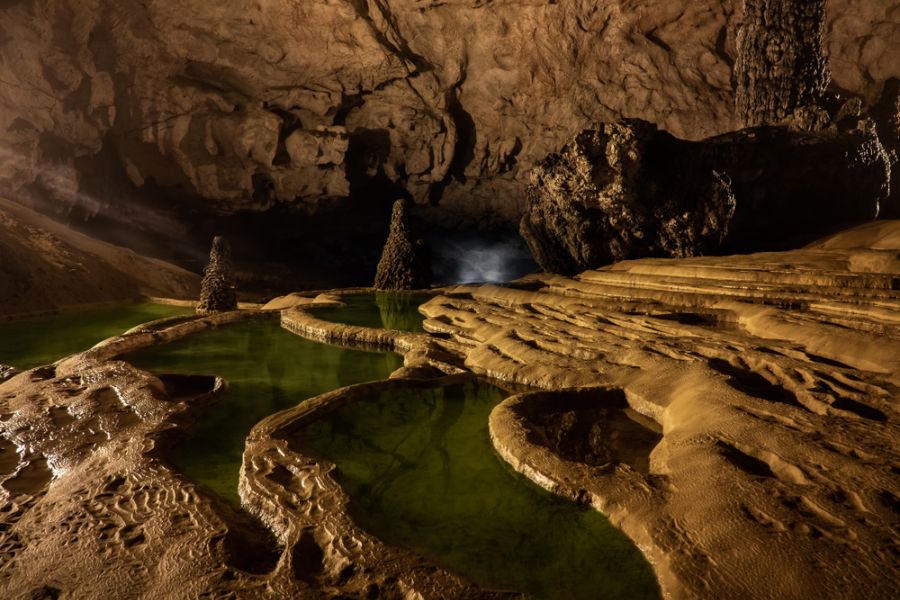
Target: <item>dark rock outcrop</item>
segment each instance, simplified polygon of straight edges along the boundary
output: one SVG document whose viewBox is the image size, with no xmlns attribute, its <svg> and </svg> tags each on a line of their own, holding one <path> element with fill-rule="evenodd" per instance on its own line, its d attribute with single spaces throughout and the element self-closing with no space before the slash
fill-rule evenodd
<svg viewBox="0 0 900 600">
<path fill-rule="evenodd" d="M 19 371 L 15 368 L 11 366 L 3 364 L 0 364 L 0 382 L 6 381 L 16 375 Z"/>
<path fill-rule="evenodd" d="M 562 151 L 539 162 L 534 171 L 520 230 L 540 266 L 549 272 L 574 273 L 617 261 L 648 256 L 686 257 L 695 255 L 785 248 L 810 241 L 838 225 L 874 218 L 889 190 L 890 164 L 870 121 L 862 120 L 850 131 L 797 132 L 786 127 L 752 128 L 696 142 L 679 139 L 643 121 L 629 120 L 614 124 L 602 124 L 578 134 Z"/>
<path fill-rule="evenodd" d="M 797 110 L 818 105 L 830 80 L 823 33 L 826 20 L 826 0 L 744 0 L 743 21 L 737 34 L 737 57 L 735 68 L 737 116 L 748 126 L 781 123 Z"/>
<path fill-rule="evenodd" d="M 882 97 L 872 111 L 872 115 L 876 122 L 879 138 L 882 142 L 892 165 L 892 169 L 897 169 L 900 162 L 900 79 L 894 78 L 886 82 Z M 884 218 L 900 218 L 900 183 L 895 180 L 891 186 L 891 192 L 882 209 L 881 214 Z"/>
<path fill-rule="evenodd" d="M 429 254 L 424 242 L 414 238 L 407 213 L 406 201 L 398 200 L 394 203 L 389 232 L 377 270 L 374 285 L 377 290 L 406 290 L 427 288 L 431 282 L 431 274 Z"/>
<path fill-rule="evenodd" d="M 213 241 L 209 262 L 204 271 L 204 275 L 201 285 L 200 299 L 195 310 L 199 314 L 228 311 L 237 309 L 237 303 L 234 278 L 234 271 L 231 259 L 231 246 L 223 236 L 216 236 Z"/>
</svg>

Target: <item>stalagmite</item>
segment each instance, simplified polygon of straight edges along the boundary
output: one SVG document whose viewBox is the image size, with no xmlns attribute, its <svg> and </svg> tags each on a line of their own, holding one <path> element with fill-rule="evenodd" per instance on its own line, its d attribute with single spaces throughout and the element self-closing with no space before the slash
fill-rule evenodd
<svg viewBox="0 0 900 600">
<path fill-rule="evenodd" d="M 198 314 L 228 311 L 237 309 L 237 304 L 230 245 L 224 237 L 216 236 L 213 241 L 209 263 L 205 269 L 201 287 L 200 301 L 195 309 Z"/>
</svg>

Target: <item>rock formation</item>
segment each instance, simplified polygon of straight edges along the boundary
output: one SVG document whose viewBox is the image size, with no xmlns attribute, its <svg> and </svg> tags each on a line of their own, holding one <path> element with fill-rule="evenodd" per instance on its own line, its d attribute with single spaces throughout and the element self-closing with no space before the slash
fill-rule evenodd
<svg viewBox="0 0 900 600">
<path fill-rule="evenodd" d="M 781 123 L 797 110 L 819 105 L 830 79 L 825 49 L 824 30 L 826 15 L 826 0 L 744 0 L 742 23 L 737 34 L 737 56 L 734 72 L 736 84 L 736 106 L 738 118 L 748 127 Z"/>
<path fill-rule="evenodd" d="M 13 367 L 8 365 L 0 364 L 0 382 L 7 380 L 18 374 L 18 370 Z"/>
<path fill-rule="evenodd" d="M 196 308 L 197 314 L 206 314 L 217 312 L 236 310 L 237 306 L 234 277 L 234 271 L 231 259 L 231 246 L 223 236 L 216 236 L 213 241 L 209 262 L 204 271 L 204 276 L 201 282 L 200 299 Z"/>
<path fill-rule="evenodd" d="M 882 97 L 873 109 L 872 114 L 876 122 L 879 137 L 882 141 L 895 173 L 900 169 L 900 119 L 900 79 L 894 78 L 886 82 Z M 890 196 L 882 208 L 882 216 L 886 218 L 900 218 L 900 182 L 896 178 L 892 182 Z"/>
<path fill-rule="evenodd" d="M 613 124 L 603 124 L 579 134 L 557 154 L 552 154 L 534 168 L 527 206 L 520 229 L 538 263 L 547 271 L 569 274 L 621 260 L 650 256 L 682 257 L 713 253 L 781 248 L 809 241 L 842 223 L 874 218 L 890 186 L 890 164 L 870 121 L 860 121 L 855 129 L 845 132 L 831 129 L 814 133 L 799 133 L 786 128 L 753 128 L 696 142 L 680 140 L 646 122 L 631 120 Z"/>
<path fill-rule="evenodd" d="M 406 203 L 403 199 L 394 202 L 388 237 L 384 247 L 381 259 L 378 264 L 374 285 L 377 290 L 407 290 L 427 288 L 431 283 L 431 274 L 429 253 L 423 241 L 415 239 L 410 226 Z"/>
<path fill-rule="evenodd" d="M 21 205 L 0 197 L 0 254 L 3 272 L 0 276 L 0 317 L 55 311 L 62 307 L 83 304 L 133 301 L 141 296 L 150 296 L 189 299 L 197 296 L 200 278 L 195 274 L 162 261 L 144 256 L 125 248 L 93 239 Z"/>
<path fill-rule="evenodd" d="M 93 180 L 109 180 L 112 168 L 130 186 L 172 191 L 167 208 L 191 205 L 215 215 L 292 205 L 298 221 L 349 194 L 366 195 L 370 180 L 409 194 L 417 203 L 436 202 L 430 217 L 443 223 L 466 225 L 518 221 L 531 167 L 574 133 L 596 123 L 637 116 L 686 139 L 700 139 L 738 128 L 731 72 L 743 0 L 474 1 L 419 2 L 415 0 L 234 3 L 163 0 L 47 0 L 0 3 L 0 152 L 0 189 L 17 196 L 39 188 L 52 197 L 54 209 L 64 214 L 75 207 L 91 219 L 113 214 L 136 201 L 127 194 L 84 194 Z M 900 0 L 829 0 L 822 49 L 830 56 L 833 84 L 871 106 L 887 79 L 900 76 Z M 166 232 L 154 219 L 133 219 L 133 225 Z M 92 166 L 107 154 L 111 169 L 91 176 Z M 758 15 L 762 1 L 749 4 Z"/>
<path fill-rule="evenodd" d="M 888 598 L 894 595 L 900 567 L 893 550 L 900 541 L 897 523 L 900 455 L 897 400 L 900 366 L 898 271 L 899 222 L 871 222 L 804 250 L 721 258 L 643 259 L 580 274 L 578 278 L 535 274 L 524 288 L 458 285 L 420 307 L 427 330 L 449 339 L 472 371 L 505 381 L 561 392 L 535 392 L 514 396 L 496 407 L 490 418 L 491 439 L 498 454 L 522 474 L 561 495 L 599 508 L 653 560 L 666 598 Z M 650 449 L 641 462 L 617 451 L 614 435 L 596 436 L 590 421 L 596 413 L 607 427 L 612 411 L 624 403 L 663 438 L 649 446 L 627 443 L 627 450 Z M 600 441 L 609 451 L 594 452 Z"/>
</svg>

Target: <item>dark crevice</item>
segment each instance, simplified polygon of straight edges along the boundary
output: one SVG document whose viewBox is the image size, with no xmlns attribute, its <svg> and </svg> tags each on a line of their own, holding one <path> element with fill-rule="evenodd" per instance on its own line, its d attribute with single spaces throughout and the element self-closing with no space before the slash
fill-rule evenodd
<svg viewBox="0 0 900 600">
<path fill-rule="evenodd" d="M 716 40 L 715 49 L 716 55 L 728 65 L 732 71 L 734 67 L 734 60 L 728 53 L 727 48 L 728 28 L 723 26 L 720 30 Z"/>
<path fill-rule="evenodd" d="M 753 476 L 762 477 L 777 478 L 767 463 L 745 453 L 725 442 L 719 440 L 715 443 L 721 455 L 733 465 L 743 471 Z"/>
<path fill-rule="evenodd" d="M 225 555 L 225 561 L 227 565 L 244 572 L 257 575 L 264 575 L 272 572 L 277 565 L 281 552 L 277 541 L 272 532 L 249 515 L 240 511 L 228 510 L 228 529 L 222 539 L 222 545 Z"/>
<path fill-rule="evenodd" d="M 668 53 L 672 53 L 672 47 L 656 35 L 657 28 L 655 28 L 645 33 L 646 39 L 655 45 L 659 47 Z"/>
<path fill-rule="evenodd" d="M 769 401 L 801 408 L 804 408 L 794 393 L 780 386 L 773 384 L 760 374 L 736 367 L 721 359 L 711 359 L 708 363 L 709 367 L 725 376 L 727 384 L 735 389 L 749 396 Z"/>
<path fill-rule="evenodd" d="M 308 530 L 304 530 L 301 534 L 299 539 L 292 549 L 292 565 L 295 578 L 304 581 L 310 581 L 316 579 L 323 571 L 324 552 L 315 539 L 312 533 Z"/>
<path fill-rule="evenodd" d="M 350 94 L 342 93 L 341 102 L 337 107 L 333 108 L 334 111 L 332 123 L 337 126 L 345 126 L 347 118 L 351 111 L 356 108 L 361 107 L 365 102 L 364 96 L 366 95 L 366 91 L 355 94 Z"/>
<path fill-rule="evenodd" d="M 880 422 L 884 422 L 888 420 L 887 415 L 881 411 L 875 408 L 848 398 L 841 397 L 832 402 L 832 407 L 855 414 L 863 418 Z"/>
</svg>

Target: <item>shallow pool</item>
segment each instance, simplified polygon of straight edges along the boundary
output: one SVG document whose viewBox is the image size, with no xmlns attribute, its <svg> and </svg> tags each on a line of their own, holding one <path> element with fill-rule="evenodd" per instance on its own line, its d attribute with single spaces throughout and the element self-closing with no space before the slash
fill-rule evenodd
<svg viewBox="0 0 900 600">
<path fill-rule="evenodd" d="M 90 348 L 97 343 L 146 322 L 166 317 L 188 315 L 193 312 L 191 308 L 151 303 L 137 303 L 127 305 L 55 314 L 0 323 L 0 362 L 24 370 L 51 363 L 70 355 Z"/>
<path fill-rule="evenodd" d="M 315 309 L 313 315 L 322 320 L 360 326 L 418 332 L 424 331 L 423 324 L 424 316 L 418 313 L 417 307 L 432 297 L 431 294 L 420 292 L 375 292 L 348 294 L 340 297 L 345 306 Z"/>
<path fill-rule="evenodd" d="M 224 498 L 239 503 L 237 488 L 245 439 L 253 425 L 270 414 L 289 408 L 310 397 L 351 384 L 387 378 L 392 371 L 402 366 L 402 357 L 391 353 L 373 353 L 347 349 L 306 340 L 286 331 L 274 320 L 254 319 L 194 334 L 178 341 L 153 347 L 125 357 L 134 366 L 159 374 L 220 375 L 228 381 L 230 389 L 204 410 L 202 418 L 186 440 L 175 447 L 169 455 L 170 460 L 191 479 L 207 486 Z"/>
<path fill-rule="evenodd" d="M 338 479 L 351 497 L 350 510 L 355 521 L 364 529 L 391 544 L 407 547 L 480 584 L 524 592 L 535 597 L 556 599 L 659 598 L 659 589 L 649 564 L 632 543 L 597 512 L 550 494 L 512 471 L 494 452 L 488 435 L 488 417 L 493 407 L 507 394 L 486 383 L 473 382 L 440 388 L 392 391 L 342 407 L 305 428 L 296 440 L 305 451 L 338 465 Z"/>
</svg>

